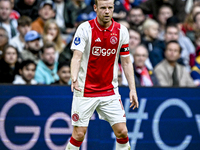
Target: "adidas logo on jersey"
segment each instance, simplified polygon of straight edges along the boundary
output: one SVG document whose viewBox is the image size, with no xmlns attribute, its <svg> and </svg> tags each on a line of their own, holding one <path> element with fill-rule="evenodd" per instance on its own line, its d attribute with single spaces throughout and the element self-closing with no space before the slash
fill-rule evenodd
<svg viewBox="0 0 200 150">
<path fill-rule="evenodd" d="M 94 41 L 97 42 L 101 42 L 100 38 L 98 38 Z"/>
</svg>

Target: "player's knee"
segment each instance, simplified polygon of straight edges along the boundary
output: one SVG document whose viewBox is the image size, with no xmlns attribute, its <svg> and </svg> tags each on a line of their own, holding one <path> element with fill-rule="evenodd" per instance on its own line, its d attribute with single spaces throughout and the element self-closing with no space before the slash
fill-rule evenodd
<svg viewBox="0 0 200 150">
<path fill-rule="evenodd" d="M 83 141 L 85 136 L 85 133 L 80 131 L 77 131 L 75 135 L 75 139 L 79 141 Z"/>
<path fill-rule="evenodd" d="M 128 132 L 126 128 L 124 128 L 119 130 L 115 133 L 117 138 L 126 138 L 128 136 Z"/>
</svg>

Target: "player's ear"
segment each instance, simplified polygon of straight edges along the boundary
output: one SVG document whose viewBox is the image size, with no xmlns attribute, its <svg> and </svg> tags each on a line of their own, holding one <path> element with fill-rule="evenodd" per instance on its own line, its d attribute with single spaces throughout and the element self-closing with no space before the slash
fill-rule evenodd
<svg viewBox="0 0 200 150">
<path fill-rule="evenodd" d="M 93 6 L 95 12 L 97 12 L 97 5 L 95 3 Z"/>
</svg>

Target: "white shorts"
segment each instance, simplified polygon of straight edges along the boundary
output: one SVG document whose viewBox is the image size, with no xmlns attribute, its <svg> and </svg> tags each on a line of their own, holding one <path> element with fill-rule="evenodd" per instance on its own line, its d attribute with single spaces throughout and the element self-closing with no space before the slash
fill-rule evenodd
<svg viewBox="0 0 200 150">
<path fill-rule="evenodd" d="M 122 104 L 121 97 L 120 95 L 111 95 L 113 96 L 99 97 L 73 97 L 72 108 L 71 115 L 72 121 L 72 125 L 75 126 L 82 126 L 87 127 L 89 123 L 89 121 L 95 110 L 96 110 L 99 116 L 99 118 L 105 120 L 109 122 L 111 126 L 117 123 L 124 122 L 126 122 L 126 118 L 124 109 Z"/>
</svg>

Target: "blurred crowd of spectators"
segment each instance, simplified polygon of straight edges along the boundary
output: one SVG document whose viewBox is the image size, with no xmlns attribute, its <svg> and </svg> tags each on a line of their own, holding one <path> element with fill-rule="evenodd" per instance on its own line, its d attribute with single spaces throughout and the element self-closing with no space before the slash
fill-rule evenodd
<svg viewBox="0 0 200 150">
<path fill-rule="evenodd" d="M 96 18 L 96 14 L 93 9 L 94 0 L 4 0 L 0 0 L 0 83 L 5 84 L 9 83 L 14 84 L 49 84 L 71 85 L 70 74 L 70 63 L 73 53 L 70 48 L 74 33 L 79 24 L 85 21 Z M 135 82 L 137 86 L 170 86 L 183 87 L 181 86 L 193 87 L 200 86 L 200 1 L 192 0 L 115 0 L 115 8 L 113 16 L 114 20 L 127 27 L 130 39 L 129 43 L 130 49 L 130 57 L 134 67 L 135 77 Z M 120 87 L 128 85 L 119 60 L 118 79 Z"/>
</svg>

